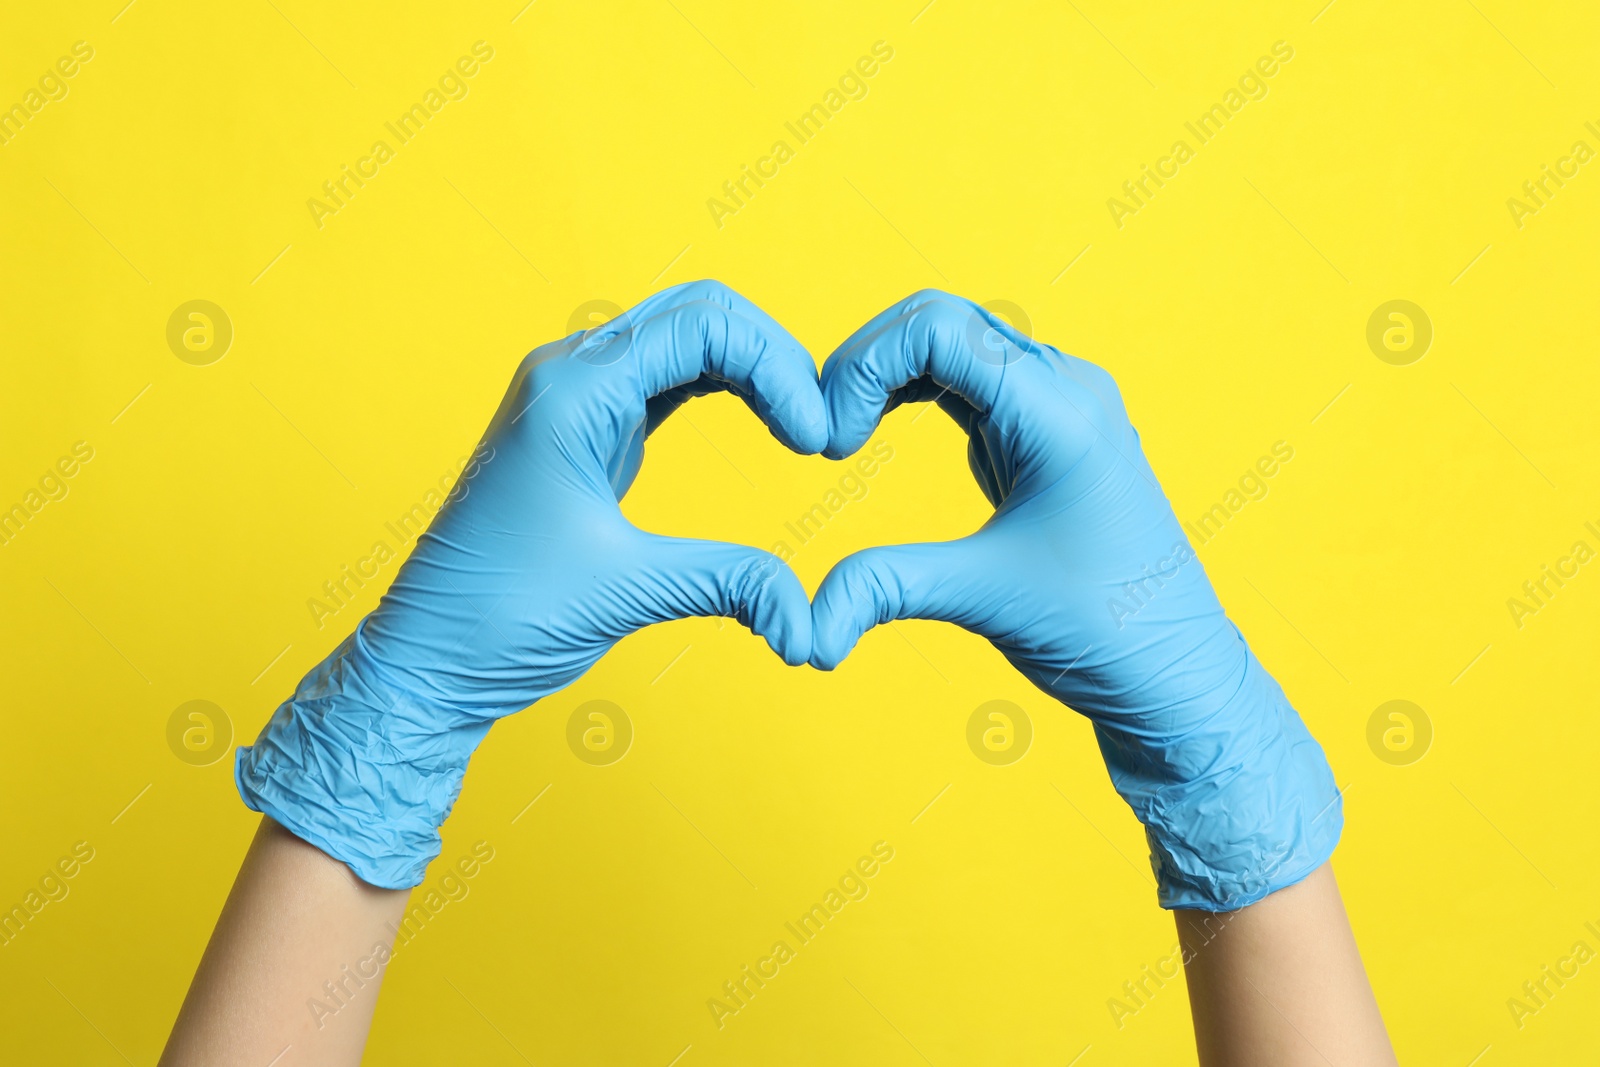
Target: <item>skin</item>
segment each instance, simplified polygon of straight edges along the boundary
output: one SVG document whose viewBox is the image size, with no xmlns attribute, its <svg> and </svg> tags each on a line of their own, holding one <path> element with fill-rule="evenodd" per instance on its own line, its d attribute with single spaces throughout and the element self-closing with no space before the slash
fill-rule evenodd
<svg viewBox="0 0 1600 1067">
<path fill-rule="evenodd" d="M 264 817 L 174 1026 L 159 1067 L 200 1067 L 208 1064 L 359 1065 L 383 975 L 382 969 L 358 988 L 346 977 L 347 1003 L 318 1026 L 307 1000 L 333 1003 L 321 983 L 342 977 L 344 968 L 373 958 L 375 945 L 390 946 L 410 893 L 371 887 L 354 878 L 344 866 Z M 1331 870 L 1326 864 L 1305 880 L 1233 913 L 1173 912 L 1181 942 L 1200 1063 L 1205 1067 L 1383 1067 L 1396 1063 Z"/>
<path fill-rule="evenodd" d="M 1180 910 L 1174 913 L 1186 964 L 1185 968 L 1200 1063 L 1207 1067 L 1380 1067 L 1397 1063 L 1362 963 L 1330 864 L 1325 864 L 1303 881 L 1236 912 L 1219 914 Z"/>
<path fill-rule="evenodd" d="M 322 982 L 338 980 L 367 960 L 367 974 L 380 964 L 372 959 L 375 947 L 390 948 L 410 891 L 377 889 L 358 880 L 341 864 L 264 816 L 194 978 L 160 1062 L 160 1067 L 242 1064 L 283 1067 L 299 1064 L 356 1065 L 361 1060 L 384 971 L 360 985 L 345 977 L 348 1000 L 335 1014 L 318 1017 L 307 1007 L 311 998 L 333 1004 Z"/>
</svg>

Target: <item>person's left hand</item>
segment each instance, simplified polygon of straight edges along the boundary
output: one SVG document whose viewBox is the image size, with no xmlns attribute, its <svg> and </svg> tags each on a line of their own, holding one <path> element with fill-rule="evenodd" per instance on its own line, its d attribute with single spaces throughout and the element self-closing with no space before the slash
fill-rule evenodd
<svg viewBox="0 0 1600 1067">
<path fill-rule="evenodd" d="M 1036 686 L 1091 718 L 1114 783 L 1146 828 L 1163 907 L 1233 910 L 1304 878 L 1328 858 L 1343 826 L 1339 797 L 1322 751 L 1225 612 L 1147 462 L 1114 380 L 1104 369 L 1029 338 L 970 300 L 926 290 L 890 306 L 855 333 L 826 361 L 821 378 L 832 433 L 826 455 L 838 459 L 861 448 L 886 412 L 902 403 L 934 401 L 968 434 L 970 471 L 996 510 L 979 530 L 954 542 L 874 547 L 847 557 L 826 576 L 814 599 L 813 666 L 832 670 L 867 629 L 887 621 L 912 618 L 950 621 L 987 638 Z"/>
</svg>

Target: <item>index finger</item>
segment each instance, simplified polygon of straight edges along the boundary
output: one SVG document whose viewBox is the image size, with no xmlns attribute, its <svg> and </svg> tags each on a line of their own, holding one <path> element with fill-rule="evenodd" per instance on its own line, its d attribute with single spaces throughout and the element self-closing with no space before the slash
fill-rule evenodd
<svg viewBox="0 0 1600 1067">
<path fill-rule="evenodd" d="M 744 396 L 776 437 L 794 450 L 812 455 L 827 443 L 827 418 L 821 396 L 815 362 L 803 346 L 768 314 L 730 287 L 714 281 L 697 281 L 666 289 L 586 335 L 573 355 L 594 362 L 601 362 L 585 353 L 596 352 L 607 362 L 634 351 L 636 400 L 646 401 L 670 390 L 703 380 Z"/>
<path fill-rule="evenodd" d="M 1039 348 L 1034 341 L 976 302 L 936 290 L 923 290 L 889 307 L 862 326 L 829 357 L 821 372 L 821 387 L 830 426 L 830 439 L 824 455 L 837 459 L 857 451 L 872 434 L 897 391 L 923 378 L 963 400 L 981 416 L 990 413 L 1009 364 Z"/>
</svg>

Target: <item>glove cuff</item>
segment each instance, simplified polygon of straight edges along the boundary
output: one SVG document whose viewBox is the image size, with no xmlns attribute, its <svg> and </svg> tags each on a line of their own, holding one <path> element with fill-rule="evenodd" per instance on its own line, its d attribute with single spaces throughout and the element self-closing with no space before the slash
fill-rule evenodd
<svg viewBox="0 0 1600 1067">
<path fill-rule="evenodd" d="M 404 889 L 421 884 L 427 866 L 441 851 L 439 829 L 458 796 L 468 761 L 493 720 L 461 716 L 461 725 L 440 733 L 438 709 L 383 681 L 379 667 L 368 654 L 359 627 L 298 683 L 294 695 L 276 710 L 252 746 L 239 747 L 235 761 L 235 783 L 246 806 L 273 818 L 291 832 L 347 865 L 360 879 L 379 888 Z"/>
<path fill-rule="evenodd" d="M 1248 651 L 1243 680 L 1236 694 L 1209 719 L 1208 725 L 1184 738 L 1186 767 L 1200 771 L 1176 781 L 1149 767 L 1118 766 L 1106 749 L 1117 787 L 1145 825 L 1161 908 L 1218 912 L 1236 911 L 1306 878 L 1330 858 L 1343 829 L 1342 798 L 1323 752 L 1275 681 Z"/>
</svg>

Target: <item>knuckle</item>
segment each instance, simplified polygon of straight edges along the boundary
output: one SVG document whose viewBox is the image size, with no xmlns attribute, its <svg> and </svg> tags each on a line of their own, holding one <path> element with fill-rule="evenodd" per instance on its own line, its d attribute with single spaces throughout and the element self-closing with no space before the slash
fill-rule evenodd
<svg viewBox="0 0 1600 1067">
<path fill-rule="evenodd" d="M 958 302 L 948 298 L 930 302 L 920 307 L 917 312 L 923 319 L 930 330 L 948 340 L 958 339 L 962 336 L 974 314 L 973 310 Z"/>
<path fill-rule="evenodd" d="M 1095 364 L 1084 362 L 1082 366 L 1089 390 L 1094 396 L 1097 402 L 1106 412 L 1108 416 L 1124 406 L 1120 388 L 1111 373 Z"/>
<path fill-rule="evenodd" d="M 1080 361 L 1092 385 L 1112 396 L 1120 396 L 1120 389 L 1113 375 L 1103 367 L 1088 361 Z"/>
<path fill-rule="evenodd" d="M 892 583 L 886 580 L 885 568 L 877 566 L 871 556 L 860 556 L 850 561 L 849 568 L 845 575 L 844 586 L 852 599 L 873 606 L 875 615 L 885 612 L 894 612 L 897 608 L 898 598 L 893 595 Z"/>
<path fill-rule="evenodd" d="M 710 278 L 703 278 L 686 284 L 684 291 L 698 301 L 714 301 L 724 304 L 729 303 L 735 295 L 733 290 L 723 282 Z"/>
<path fill-rule="evenodd" d="M 702 299 L 694 299 L 679 305 L 670 312 L 670 319 L 674 333 L 684 340 L 706 341 L 711 336 L 710 331 L 715 323 L 726 320 L 726 309 L 714 302 Z"/>
<path fill-rule="evenodd" d="M 557 362 L 556 358 L 567 350 L 563 347 L 566 338 L 539 346 L 532 350 L 519 360 L 513 378 L 520 382 L 535 378 L 547 378 L 551 372 L 550 368 Z"/>
<path fill-rule="evenodd" d="M 780 574 L 782 563 L 772 554 L 758 551 L 750 553 L 736 565 L 728 586 L 736 604 L 749 603 Z"/>
</svg>

